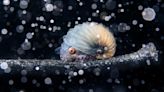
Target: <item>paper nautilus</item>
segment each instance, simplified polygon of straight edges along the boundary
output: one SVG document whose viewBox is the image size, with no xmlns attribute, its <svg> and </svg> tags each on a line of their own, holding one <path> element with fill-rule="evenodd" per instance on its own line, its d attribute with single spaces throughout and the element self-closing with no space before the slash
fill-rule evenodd
<svg viewBox="0 0 164 92">
<path fill-rule="evenodd" d="M 86 23 L 79 24 L 75 26 L 76 27 L 70 29 L 67 34 L 63 37 L 63 43 L 61 44 L 60 51 L 60 58 L 65 61 L 77 61 L 81 60 L 96 59 L 105 59 L 110 58 L 115 54 L 116 48 L 116 43 L 115 39 L 113 35 L 108 28 L 101 24 L 94 22 L 84 22 Z"/>
</svg>

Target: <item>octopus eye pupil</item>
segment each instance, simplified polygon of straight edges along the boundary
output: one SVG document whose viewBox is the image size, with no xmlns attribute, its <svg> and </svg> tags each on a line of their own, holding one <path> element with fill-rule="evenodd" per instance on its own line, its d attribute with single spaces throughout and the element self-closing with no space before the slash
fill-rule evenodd
<svg viewBox="0 0 164 92">
<path fill-rule="evenodd" d="M 76 53 L 76 49 L 74 48 L 69 48 L 69 53 L 71 54 L 75 54 Z"/>
</svg>

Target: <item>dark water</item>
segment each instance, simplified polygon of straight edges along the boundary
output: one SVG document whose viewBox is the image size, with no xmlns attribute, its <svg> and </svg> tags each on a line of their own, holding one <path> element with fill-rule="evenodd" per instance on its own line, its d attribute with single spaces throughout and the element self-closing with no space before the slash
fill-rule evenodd
<svg viewBox="0 0 164 92">
<path fill-rule="evenodd" d="M 60 91 L 67 92 L 164 92 L 164 75 L 163 60 L 164 36 L 164 2 L 161 0 L 0 0 L 0 59 L 19 59 L 17 58 L 25 59 L 59 59 L 59 55 L 54 53 L 54 49 L 60 46 L 62 42 L 62 38 L 67 32 L 71 28 L 78 24 L 88 21 L 92 21 L 96 22 L 101 23 L 109 27 L 114 34 L 116 38 L 117 43 L 117 47 L 116 56 L 134 52 L 138 50 L 144 44 L 149 42 L 153 42 L 156 46 L 159 52 L 159 59 L 158 64 L 145 65 L 141 67 L 134 68 L 130 68 L 125 70 L 119 70 L 114 67 L 108 72 L 103 72 L 98 76 L 93 73 L 87 72 L 84 75 L 71 78 L 71 79 L 66 76 L 62 75 L 54 76 L 50 74 L 45 76 L 38 75 L 38 76 L 27 76 L 25 77 L 20 74 L 16 75 L 5 74 L 1 74 L 0 79 L 0 91 L 3 92 L 39 92 L 37 91 L 50 92 Z"/>
</svg>

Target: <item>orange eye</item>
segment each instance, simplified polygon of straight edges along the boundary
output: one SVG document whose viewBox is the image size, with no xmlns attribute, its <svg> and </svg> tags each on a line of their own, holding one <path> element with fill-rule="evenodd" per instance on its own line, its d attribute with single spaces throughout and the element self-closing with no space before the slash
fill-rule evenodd
<svg viewBox="0 0 164 92">
<path fill-rule="evenodd" d="M 69 53 L 71 54 L 75 54 L 76 53 L 76 49 L 71 47 L 71 48 L 68 49 Z"/>
</svg>

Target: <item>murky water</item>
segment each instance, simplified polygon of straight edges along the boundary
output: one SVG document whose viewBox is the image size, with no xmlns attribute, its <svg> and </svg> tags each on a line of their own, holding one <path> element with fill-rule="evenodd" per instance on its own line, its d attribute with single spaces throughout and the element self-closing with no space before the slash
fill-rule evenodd
<svg viewBox="0 0 164 92">
<path fill-rule="evenodd" d="M 164 30 L 164 2 L 161 0 L 0 0 L 0 68 L 0 92 L 7 92 L 54 92 L 58 91 L 67 92 L 164 92 L 164 79 L 163 72 L 164 74 L 163 63 L 164 33 L 163 28 Z M 154 43 L 159 55 L 158 60 L 147 58 L 140 61 L 136 60 L 137 62 L 129 64 L 120 63 L 115 65 L 100 66 L 95 64 L 94 67 L 85 68 L 79 66 L 82 65 L 76 63 L 77 67 L 73 67 L 68 65 L 64 66 L 51 66 L 53 60 L 60 60 L 59 55 L 55 51 L 63 42 L 63 36 L 67 34 L 68 30 L 76 25 L 84 23 L 85 22 L 94 22 L 101 23 L 110 29 L 116 38 L 117 47 L 115 56 L 123 55 L 135 52 L 150 42 Z M 42 62 L 34 65 L 30 62 L 35 62 L 36 59 L 53 59 L 46 62 L 36 61 L 37 62 Z M 19 59 L 33 59 L 34 61 L 24 62 Z M 4 61 L 4 59 L 16 59 L 9 61 Z M 84 67 L 88 64 L 82 63 Z M 12 66 L 13 62 L 17 66 Z M 91 65 L 95 63 L 90 63 Z"/>
</svg>

